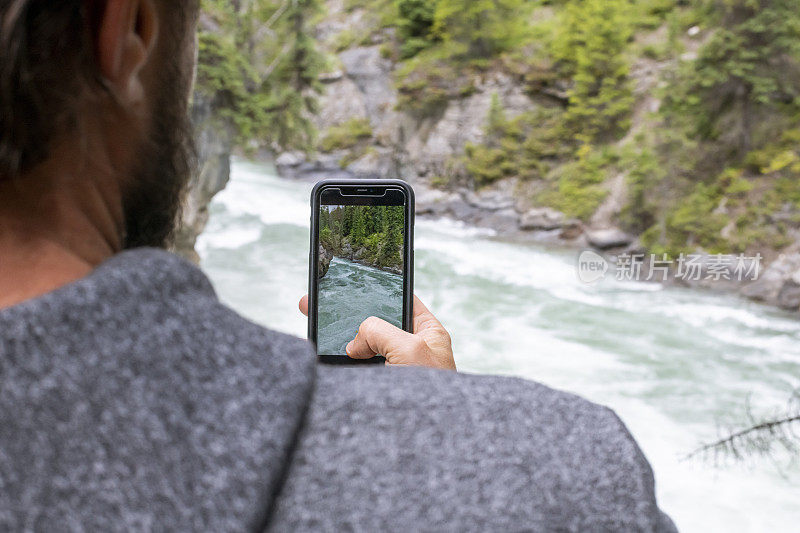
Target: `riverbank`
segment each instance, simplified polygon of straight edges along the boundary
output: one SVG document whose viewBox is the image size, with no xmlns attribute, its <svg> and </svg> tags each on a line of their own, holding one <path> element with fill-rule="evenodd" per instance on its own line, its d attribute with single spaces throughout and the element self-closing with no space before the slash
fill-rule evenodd
<svg viewBox="0 0 800 533">
<path fill-rule="evenodd" d="M 561 213 L 546 207 L 530 208 L 525 201 L 515 197 L 515 184 L 475 191 L 465 188 L 447 191 L 432 188 L 423 180 L 411 180 L 416 196 L 416 213 L 419 218 L 432 220 L 452 219 L 473 227 L 489 230 L 498 238 L 514 242 L 553 245 L 576 251 L 591 249 L 604 257 L 612 267 L 622 258 L 637 256 L 643 258 L 639 271 L 644 273 L 639 281 L 647 281 L 651 257 L 638 238 L 614 227 L 593 226 L 576 219 L 569 219 Z M 658 277 L 657 281 L 669 285 L 738 294 L 752 300 L 789 311 L 800 310 L 800 243 L 786 249 L 783 254 L 766 254 L 759 257 L 741 255 L 727 258 L 728 263 L 721 271 L 717 256 L 698 252 L 693 255 L 697 271 L 688 277 L 681 272 L 677 261 L 672 262 L 667 275 Z M 282 178 L 312 183 L 331 176 L 340 179 L 358 179 L 363 176 L 338 166 L 334 158 L 321 155 L 309 161 L 304 157 L 278 157 L 276 168 Z M 736 270 L 739 257 L 746 261 L 747 275 L 740 278 Z M 271 162 L 271 156 L 262 156 L 264 162 Z"/>
</svg>

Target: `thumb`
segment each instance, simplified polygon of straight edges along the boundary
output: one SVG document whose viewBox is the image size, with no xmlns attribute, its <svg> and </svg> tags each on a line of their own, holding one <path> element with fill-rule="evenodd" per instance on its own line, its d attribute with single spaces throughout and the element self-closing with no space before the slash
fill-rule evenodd
<svg viewBox="0 0 800 533">
<path fill-rule="evenodd" d="M 414 336 L 377 317 L 370 317 L 361 324 L 356 338 L 347 345 L 346 350 L 348 356 L 355 359 L 368 359 L 380 354 L 389 360 L 393 352 L 414 341 Z"/>
</svg>

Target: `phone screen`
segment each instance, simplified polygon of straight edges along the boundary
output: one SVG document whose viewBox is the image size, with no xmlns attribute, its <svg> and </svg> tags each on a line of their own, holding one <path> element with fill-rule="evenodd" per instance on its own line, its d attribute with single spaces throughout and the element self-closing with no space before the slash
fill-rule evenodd
<svg viewBox="0 0 800 533">
<path fill-rule="evenodd" d="M 376 316 L 400 328 L 404 326 L 404 282 L 407 267 L 404 249 L 406 238 L 406 199 L 402 191 L 389 191 L 379 199 L 354 197 L 346 199 L 336 190 L 322 193 L 318 216 L 317 297 L 317 342 L 318 354 L 323 356 L 346 355 L 346 345 L 355 337 L 362 322 L 370 316 Z"/>
</svg>

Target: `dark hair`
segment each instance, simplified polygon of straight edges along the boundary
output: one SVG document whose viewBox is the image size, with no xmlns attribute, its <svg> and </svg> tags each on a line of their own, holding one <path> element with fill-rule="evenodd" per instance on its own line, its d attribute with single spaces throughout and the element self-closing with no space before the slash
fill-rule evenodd
<svg viewBox="0 0 800 533">
<path fill-rule="evenodd" d="M 47 157 L 55 138 L 78 127 L 78 105 L 88 90 L 102 90 L 103 84 L 96 62 L 92 39 L 93 29 L 98 22 L 105 2 L 100 0 L 0 0 L 0 180 L 14 177 L 27 171 Z M 185 30 L 190 10 L 196 8 L 196 0 L 167 0 L 157 2 L 164 13 L 170 17 L 163 23 L 169 33 Z"/>
</svg>

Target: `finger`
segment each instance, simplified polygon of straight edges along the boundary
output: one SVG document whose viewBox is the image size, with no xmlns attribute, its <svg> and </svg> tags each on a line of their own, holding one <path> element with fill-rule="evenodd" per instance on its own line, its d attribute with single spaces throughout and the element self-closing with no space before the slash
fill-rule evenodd
<svg viewBox="0 0 800 533">
<path fill-rule="evenodd" d="M 355 359 L 368 359 L 380 354 L 388 357 L 401 346 L 413 339 L 412 335 L 376 317 L 370 317 L 361 324 L 356 338 L 347 345 L 346 351 L 348 356 Z"/>
<path fill-rule="evenodd" d="M 300 311 L 303 315 L 308 316 L 308 300 L 309 298 L 307 294 L 300 299 L 299 306 Z"/>
<path fill-rule="evenodd" d="M 414 299 L 413 318 L 413 327 L 414 333 L 418 333 L 421 330 L 427 329 L 435 326 L 442 327 L 442 326 L 438 319 L 433 315 L 419 298 L 415 295 Z"/>
</svg>

